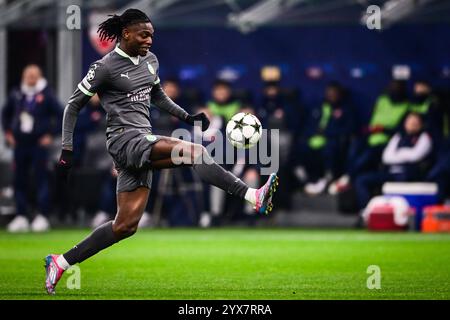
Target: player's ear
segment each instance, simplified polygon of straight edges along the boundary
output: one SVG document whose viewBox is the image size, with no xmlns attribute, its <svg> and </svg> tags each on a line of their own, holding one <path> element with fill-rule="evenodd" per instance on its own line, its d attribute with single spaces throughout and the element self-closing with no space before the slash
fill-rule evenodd
<svg viewBox="0 0 450 320">
<path fill-rule="evenodd" d="M 122 37 L 124 40 L 128 40 L 130 36 L 130 33 L 128 29 L 126 28 L 125 27 L 122 31 Z"/>
</svg>

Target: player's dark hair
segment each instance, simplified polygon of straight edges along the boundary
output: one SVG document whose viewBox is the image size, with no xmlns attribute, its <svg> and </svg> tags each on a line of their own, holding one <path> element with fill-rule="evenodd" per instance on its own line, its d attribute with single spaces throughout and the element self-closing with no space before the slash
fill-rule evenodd
<svg viewBox="0 0 450 320">
<path fill-rule="evenodd" d="M 114 40 L 119 41 L 121 37 L 123 29 L 130 25 L 145 22 L 143 23 L 151 22 L 148 16 L 143 12 L 137 9 L 128 9 L 121 15 L 109 15 L 110 17 L 99 25 L 98 32 L 101 41 L 107 40 L 112 41 Z"/>
</svg>

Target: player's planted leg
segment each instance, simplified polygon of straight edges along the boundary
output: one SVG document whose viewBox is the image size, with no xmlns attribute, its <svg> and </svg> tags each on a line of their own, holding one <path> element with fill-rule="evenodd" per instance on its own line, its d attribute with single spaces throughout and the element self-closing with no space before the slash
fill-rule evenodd
<svg viewBox="0 0 450 320">
<path fill-rule="evenodd" d="M 107 222 L 96 229 L 85 239 L 68 251 L 62 255 L 48 255 L 45 259 L 46 279 L 45 283 L 46 289 L 49 294 L 55 294 L 55 288 L 63 273 L 66 270 L 73 264 L 82 262 L 102 250 L 132 235 L 136 232 L 138 224 L 146 206 L 149 193 L 149 189 L 145 188 L 139 188 L 131 192 L 122 192 L 118 194 L 118 212 L 114 221 Z"/>
</svg>

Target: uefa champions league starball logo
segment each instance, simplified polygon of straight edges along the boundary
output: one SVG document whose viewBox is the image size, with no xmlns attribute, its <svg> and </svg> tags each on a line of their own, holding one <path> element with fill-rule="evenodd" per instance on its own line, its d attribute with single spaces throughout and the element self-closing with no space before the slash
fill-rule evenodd
<svg viewBox="0 0 450 320">
<path fill-rule="evenodd" d="M 95 76 L 95 72 L 94 69 L 90 69 L 87 74 L 87 80 L 89 81 L 93 80 Z"/>
<path fill-rule="evenodd" d="M 263 128 L 259 120 L 256 116 L 249 113 L 241 112 L 232 117 L 228 122 L 226 128 L 226 135 L 228 140 L 234 147 L 247 149 L 252 147 L 257 144 L 261 137 Z"/>
</svg>

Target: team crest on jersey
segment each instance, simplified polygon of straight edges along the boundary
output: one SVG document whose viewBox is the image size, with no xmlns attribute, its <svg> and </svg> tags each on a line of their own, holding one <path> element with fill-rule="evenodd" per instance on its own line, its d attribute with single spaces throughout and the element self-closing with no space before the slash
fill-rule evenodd
<svg viewBox="0 0 450 320">
<path fill-rule="evenodd" d="M 145 137 L 149 142 L 153 142 L 157 140 L 157 137 L 151 134 L 147 135 Z"/>
<path fill-rule="evenodd" d="M 155 73 L 155 71 L 151 64 L 148 62 L 147 63 L 148 68 L 150 72 L 150 73 L 154 75 Z"/>
</svg>

